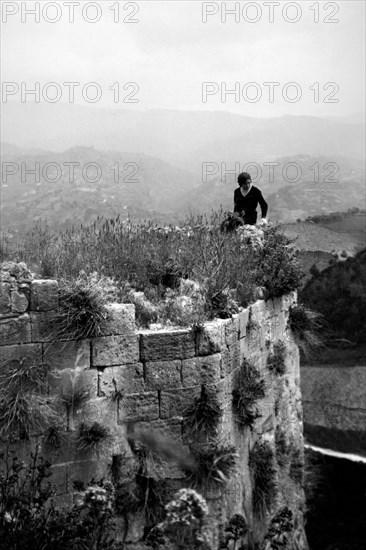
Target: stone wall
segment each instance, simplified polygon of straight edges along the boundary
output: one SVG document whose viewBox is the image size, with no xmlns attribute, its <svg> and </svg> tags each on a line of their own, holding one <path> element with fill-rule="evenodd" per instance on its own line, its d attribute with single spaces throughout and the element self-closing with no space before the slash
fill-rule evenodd
<svg viewBox="0 0 366 550">
<path fill-rule="evenodd" d="M 1 370 L 15 364 L 46 364 L 48 376 L 47 396 L 56 398 L 59 422 L 63 425 L 60 445 L 51 445 L 44 433 L 34 434 L 34 441 L 40 443 L 43 455 L 50 459 L 59 496 L 71 503 L 78 483 L 118 474 L 119 478 L 132 480 L 136 472 L 136 450 L 142 444 L 127 433 L 133 425 L 136 433 L 142 432 L 156 435 L 164 445 L 177 450 L 176 455 L 189 456 L 191 439 L 184 429 L 183 412 L 200 394 L 203 384 L 219 398 L 223 413 L 214 441 L 200 440 L 195 443 L 198 448 L 234 446 L 237 454 L 235 470 L 226 482 L 216 484 L 204 491 L 210 510 L 210 532 L 212 548 L 216 549 L 226 521 L 235 513 L 242 514 L 250 525 L 252 540 L 262 541 L 270 521 L 277 511 L 286 506 L 293 511 L 295 518 L 292 547 L 299 550 L 307 548 L 303 525 L 304 497 L 302 484 L 303 447 L 299 359 L 298 349 L 287 326 L 289 308 L 296 300 L 296 293 L 275 300 L 259 301 L 228 319 L 207 322 L 201 330 L 182 329 L 170 330 L 138 330 L 135 325 L 134 306 L 130 304 L 112 304 L 101 337 L 72 342 L 59 336 L 56 342 L 59 294 L 58 281 L 33 279 L 23 264 L 3 264 L 0 307 Z M 232 392 L 235 377 L 245 358 L 257 368 L 265 382 L 265 397 L 257 403 L 260 414 L 252 429 L 239 424 L 232 408 Z M 267 442 L 273 452 L 276 489 L 276 497 L 263 518 L 257 518 L 253 511 L 253 478 L 249 465 L 250 454 L 257 442 Z M 172 490 L 187 486 L 181 461 L 147 457 L 145 474 L 152 478 L 169 482 Z M 84 449 L 78 437 L 81 424 L 90 426 L 95 422 L 107 427 L 110 434 L 99 444 Z M 280 340 L 285 346 L 285 373 L 277 374 L 267 366 L 268 355 L 273 352 L 273 345 Z M 140 548 L 145 521 L 142 514 L 131 517 L 127 540 L 132 548 Z M 26 453 L 30 443 L 18 443 L 19 453 Z"/>
<path fill-rule="evenodd" d="M 301 367 L 301 387 L 303 399 L 304 415 L 304 431 L 308 443 L 333 450 L 348 453 L 356 453 L 366 457 L 366 366 L 353 366 L 322 365 Z"/>
</svg>

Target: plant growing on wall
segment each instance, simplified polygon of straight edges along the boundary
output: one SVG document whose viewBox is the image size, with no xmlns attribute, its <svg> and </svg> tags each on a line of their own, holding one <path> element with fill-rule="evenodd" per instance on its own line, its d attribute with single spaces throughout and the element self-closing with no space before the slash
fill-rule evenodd
<svg viewBox="0 0 366 550">
<path fill-rule="evenodd" d="M 294 548 L 292 544 L 292 533 L 294 525 L 293 516 L 293 512 L 287 507 L 280 509 L 277 513 L 271 520 L 268 531 L 265 537 L 267 544 L 271 550 L 280 550 Z"/>
<path fill-rule="evenodd" d="M 57 421 L 57 415 L 54 408 L 54 398 L 46 396 L 46 382 L 47 366 L 43 364 L 29 364 L 14 360 L 3 365 L 0 375 L 0 435 L 5 437 L 27 439 L 33 434 L 39 434 Z"/>
<path fill-rule="evenodd" d="M 74 379 L 70 377 L 61 383 L 58 388 L 58 399 L 64 408 L 67 416 L 67 423 L 69 431 L 73 427 L 74 415 L 84 407 L 90 398 L 90 390 L 82 383 L 81 379 L 77 377 Z"/>
<path fill-rule="evenodd" d="M 80 497 L 80 501 L 69 510 L 56 507 L 52 498 L 55 492 L 50 482 L 51 472 L 51 464 L 43 459 L 39 454 L 38 445 L 26 462 L 20 461 L 15 452 L 7 448 L 0 461 L 0 538 L 2 546 L 8 550 L 32 550 L 36 549 L 53 550 L 79 550 L 84 547 L 93 550 L 120 550 L 121 546 L 115 540 L 116 523 L 113 517 L 114 507 L 114 497 L 112 485 L 107 482 L 88 487 Z"/>
<path fill-rule="evenodd" d="M 285 365 L 286 351 L 286 347 L 284 343 L 280 340 L 274 344 L 273 348 L 273 352 L 268 355 L 267 360 L 267 365 L 268 369 L 278 375 L 283 375 L 286 369 Z"/>
<path fill-rule="evenodd" d="M 291 458 L 289 474 L 292 479 L 297 483 L 302 485 L 304 480 L 304 459 L 303 452 L 299 449 L 293 449 Z"/>
<path fill-rule="evenodd" d="M 287 437 L 286 432 L 279 424 L 276 427 L 275 433 L 276 457 L 278 464 L 281 468 L 285 467 L 289 463 L 291 456 L 292 446 Z"/>
<path fill-rule="evenodd" d="M 266 288 L 266 299 L 282 296 L 298 288 L 301 284 L 302 279 L 304 275 L 301 269 L 298 251 L 293 247 L 291 247 L 291 240 L 283 234 L 279 232 L 278 228 L 269 226 L 265 230 L 265 237 L 263 247 L 259 249 L 256 268 L 256 281 L 257 285 Z"/>
<path fill-rule="evenodd" d="M 232 391 L 232 406 L 237 418 L 242 425 L 252 428 L 256 419 L 260 416 L 256 403 L 257 401 L 265 396 L 265 385 L 264 380 L 260 378 L 260 373 L 256 368 L 245 359 L 244 359 L 240 368 L 236 373 L 234 380 L 234 387 Z"/>
<path fill-rule="evenodd" d="M 206 489 L 226 483 L 230 474 L 236 466 L 237 454 L 236 450 L 234 446 L 229 446 L 225 447 L 214 447 L 204 450 L 191 450 L 193 456 L 197 467 L 188 473 L 186 479 L 194 487 L 200 487 Z"/>
<path fill-rule="evenodd" d="M 323 325 L 322 321 L 323 317 L 320 313 L 307 308 L 301 304 L 290 306 L 288 325 L 294 334 L 294 338 L 296 343 L 306 356 L 310 356 L 314 350 L 324 346 L 323 340 L 320 335 L 320 331 Z"/>
<path fill-rule="evenodd" d="M 237 546 L 237 542 L 245 537 L 249 530 L 247 523 L 244 518 L 241 514 L 234 514 L 227 523 L 224 530 L 226 534 L 224 539 L 220 545 L 220 550 L 222 550 L 230 548 L 230 550 L 236 550 Z M 242 546 L 239 549 L 244 548 L 246 547 Z"/>
<path fill-rule="evenodd" d="M 269 511 L 273 503 L 277 493 L 276 473 L 273 450 L 268 442 L 264 441 L 257 441 L 254 446 L 249 455 L 249 466 L 253 482 L 253 491 L 252 496 L 253 506 L 253 510 L 257 517 L 263 518 L 268 510 Z"/>
<path fill-rule="evenodd" d="M 86 275 L 86 272 L 80 272 L 79 276 L 75 279 L 71 281 L 64 280 L 60 288 L 60 311 L 56 314 L 56 318 L 58 327 L 53 339 L 58 340 L 58 339 L 77 340 L 97 337 L 103 335 L 103 326 L 108 316 L 108 311 L 106 306 L 110 297 L 110 293 L 106 287 L 106 278 L 98 278 L 96 274 Z M 107 282 L 111 281 L 107 278 Z"/>
<path fill-rule="evenodd" d="M 212 392 L 208 391 L 205 385 L 202 385 L 200 396 L 194 400 L 194 401 L 190 406 L 186 408 L 183 414 L 184 420 L 183 418 L 184 428 L 188 431 L 190 436 L 195 437 L 203 434 L 210 435 L 214 434 L 218 426 L 220 419 L 222 416 L 222 409 L 216 395 Z"/>
<path fill-rule="evenodd" d="M 79 449 L 84 450 L 93 450 L 97 449 L 100 444 L 107 441 L 110 437 L 110 431 L 108 428 L 97 422 L 90 425 L 83 422 L 80 424 L 77 442 Z"/>
<path fill-rule="evenodd" d="M 173 499 L 165 506 L 166 516 L 162 524 L 163 531 L 168 538 L 176 544 L 178 548 L 183 549 L 191 548 L 194 549 L 202 549 L 207 548 L 207 544 L 205 540 L 204 531 L 205 520 L 208 513 L 208 507 L 204 498 L 198 493 L 192 489 L 183 488 L 176 493 Z"/>
</svg>

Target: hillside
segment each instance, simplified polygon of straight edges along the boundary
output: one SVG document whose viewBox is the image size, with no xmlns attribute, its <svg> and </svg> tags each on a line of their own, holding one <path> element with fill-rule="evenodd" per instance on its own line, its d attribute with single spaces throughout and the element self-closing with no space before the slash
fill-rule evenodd
<svg viewBox="0 0 366 550">
<path fill-rule="evenodd" d="M 238 162 L 242 165 L 249 162 L 268 162 L 278 157 L 288 156 L 297 157 L 301 154 L 326 156 L 328 161 L 334 161 L 336 156 L 342 155 L 346 157 L 363 159 L 365 148 L 364 125 L 350 123 L 340 120 L 303 116 L 284 116 L 276 118 L 261 118 L 247 117 L 221 111 L 198 111 L 160 110 L 138 111 L 123 109 L 107 109 L 60 103 L 54 104 L 8 102 L 2 105 L 2 139 L 19 147 L 50 149 L 59 152 L 74 146 L 92 146 L 98 149 L 141 153 L 156 157 L 190 171 L 197 177 L 201 177 L 203 162 L 226 163 L 229 167 Z"/>
<path fill-rule="evenodd" d="M 365 365 L 366 339 L 366 250 L 358 252 L 353 258 L 348 258 L 342 262 L 337 262 L 312 278 L 299 293 L 299 300 L 308 307 L 321 313 L 326 321 L 326 335 L 327 347 L 306 360 L 307 363 L 318 364 Z"/>
<path fill-rule="evenodd" d="M 92 221 L 99 216 L 114 217 L 120 214 L 124 219 L 129 215 L 133 218 L 141 218 L 174 219 L 172 211 L 176 209 L 176 202 L 183 191 L 194 189 L 194 180 L 188 172 L 146 155 L 138 154 L 131 155 L 124 152 L 102 152 L 90 147 L 76 147 L 61 153 L 44 152 L 36 154 L 18 152 L 3 154 L 2 162 L 16 162 L 19 167 L 23 163 L 27 169 L 34 168 L 38 162 L 41 170 L 48 163 L 56 163 L 60 170 L 60 174 L 54 169 L 50 168 L 45 179 L 42 175 L 38 184 L 33 175 L 27 175 L 22 182 L 21 169 L 13 176 L 9 176 L 7 183 L 2 185 L 2 228 L 11 227 L 18 230 L 26 230 L 38 219 L 48 220 L 54 227 L 63 228 Z M 100 181 L 93 183 L 88 182 L 97 176 L 96 170 L 92 166 L 85 176 L 82 171 L 88 163 L 97 163 L 100 168 Z M 65 163 L 78 162 L 72 178 L 71 167 Z M 113 168 L 117 161 L 120 169 L 118 174 Z M 57 179 L 60 175 L 60 179 L 52 184 L 48 180 Z"/>
<path fill-rule="evenodd" d="M 351 255 L 355 254 L 357 250 L 357 240 L 347 233 L 341 232 L 323 227 L 313 223 L 305 222 L 282 224 L 280 225 L 285 235 L 292 239 L 296 239 L 295 243 L 299 249 L 304 250 L 317 252 L 318 251 L 340 254 L 344 249 Z"/>
<path fill-rule="evenodd" d="M 357 244 L 357 248 L 361 249 L 366 247 L 366 210 L 358 211 L 337 212 L 328 215 L 318 216 L 306 221 L 311 221 L 319 227 L 329 229 L 336 232 L 341 235 L 344 235 L 346 238 L 350 236 Z"/>
</svg>

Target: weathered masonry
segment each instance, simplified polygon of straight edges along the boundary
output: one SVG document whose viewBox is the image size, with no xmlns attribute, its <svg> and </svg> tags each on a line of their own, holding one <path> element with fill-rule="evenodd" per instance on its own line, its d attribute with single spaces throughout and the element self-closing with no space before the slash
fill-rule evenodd
<svg viewBox="0 0 366 550">
<path fill-rule="evenodd" d="M 61 502 L 71 503 L 75 492 L 75 482 L 87 483 L 93 478 L 111 478 L 111 470 L 118 468 L 119 478 L 132 479 L 136 472 L 135 450 L 126 437 L 128 422 L 134 422 L 137 429 L 163 435 L 172 447 L 176 446 L 189 454 L 190 435 L 184 428 L 183 415 L 188 406 L 200 395 L 203 385 L 218 397 L 223 413 L 214 438 L 202 438 L 195 442 L 196 448 L 236 448 L 236 464 L 227 480 L 206 488 L 204 495 L 209 505 L 212 548 L 216 548 L 225 522 L 236 513 L 243 515 L 251 526 L 253 540 L 263 540 L 271 520 L 278 511 L 287 506 L 293 513 L 294 520 L 291 535 L 294 549 L 308 549 L 303 525 L 304 495 L 302 484 L 303 453 L 302 414 L 300 383 L 299 353 L 287 324 L 290 305 L 297 301 L 295 293 L 267 302 L 260 300 L 230 318 L 207 322 L 201 330 L 138 330 L 135 323 L 134 306 L 130 304 L 110 304 L 110 317 L 106 321 L 102 337 L 80 341 L 54 340 L 59 304 L 59 288 L 56 280 L 33 280 L 24 264 L 3 264 L 0 304 L 1 369 L 7 368 L 13 364 L 47 364 L 47 395 L 57 403 L 57 415 L 63 431 L 62 445 L 51 449 L 42 433 L 35 433 L 29 441 L 18 443 L 19 452 L 25 454 L 31 444 L 40 443 L 42 454 L 52 462 L 53 476 Z M 232 406 L 234 381 L 245 360 L 257 370 L 265 386 L 265 397 L 257 401 L 258 414 L 251 429 L 239 423 Z M 266 449 L 267 470 L 272 472 L 274 493 L 267 503 L 265 517 L 257 517 L 254 502 L 258 495 L 258 481 L 255 477 L 255 453 L 258 448 Z M 186 474 L 175 461 L 150 457 L 146 464 L 146 476 L 169 482 L 174 490 L 187 485 Z M 81 424 L 90 425 L 96 422 L 108 428 L 108 436 L 99 444 L 87 449 L 79 446 L 77 434 Z M 127 541 L 132 549 L 141 547 L 145 519 L 142 511 L 131 518 Z M 281 372 L 269 367 L 268 358 L 272 356 L 277 343 L 282 345 L 284 362 Z"/>
</svg>

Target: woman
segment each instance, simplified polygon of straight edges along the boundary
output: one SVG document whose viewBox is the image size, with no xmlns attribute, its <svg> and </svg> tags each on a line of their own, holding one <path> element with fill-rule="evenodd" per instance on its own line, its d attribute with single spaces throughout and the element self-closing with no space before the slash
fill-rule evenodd
<svg viewBox="0 0 366 550">
<path fill-rule="evenodd" d="M 238 213 L 244 220 L 245 224 L 255 225 L 257 220 L 257 212 L 256 210 L 259 202 L 261 212 L 262 222 L 267 223 L 266 217 L 268 208 L 268 206 L 260 190 L 252 185 L 250 173 L 244 172 L 238 175 L 238 182 L 239 186 L 234 193 L 234 212 Z"/>
</svg>

